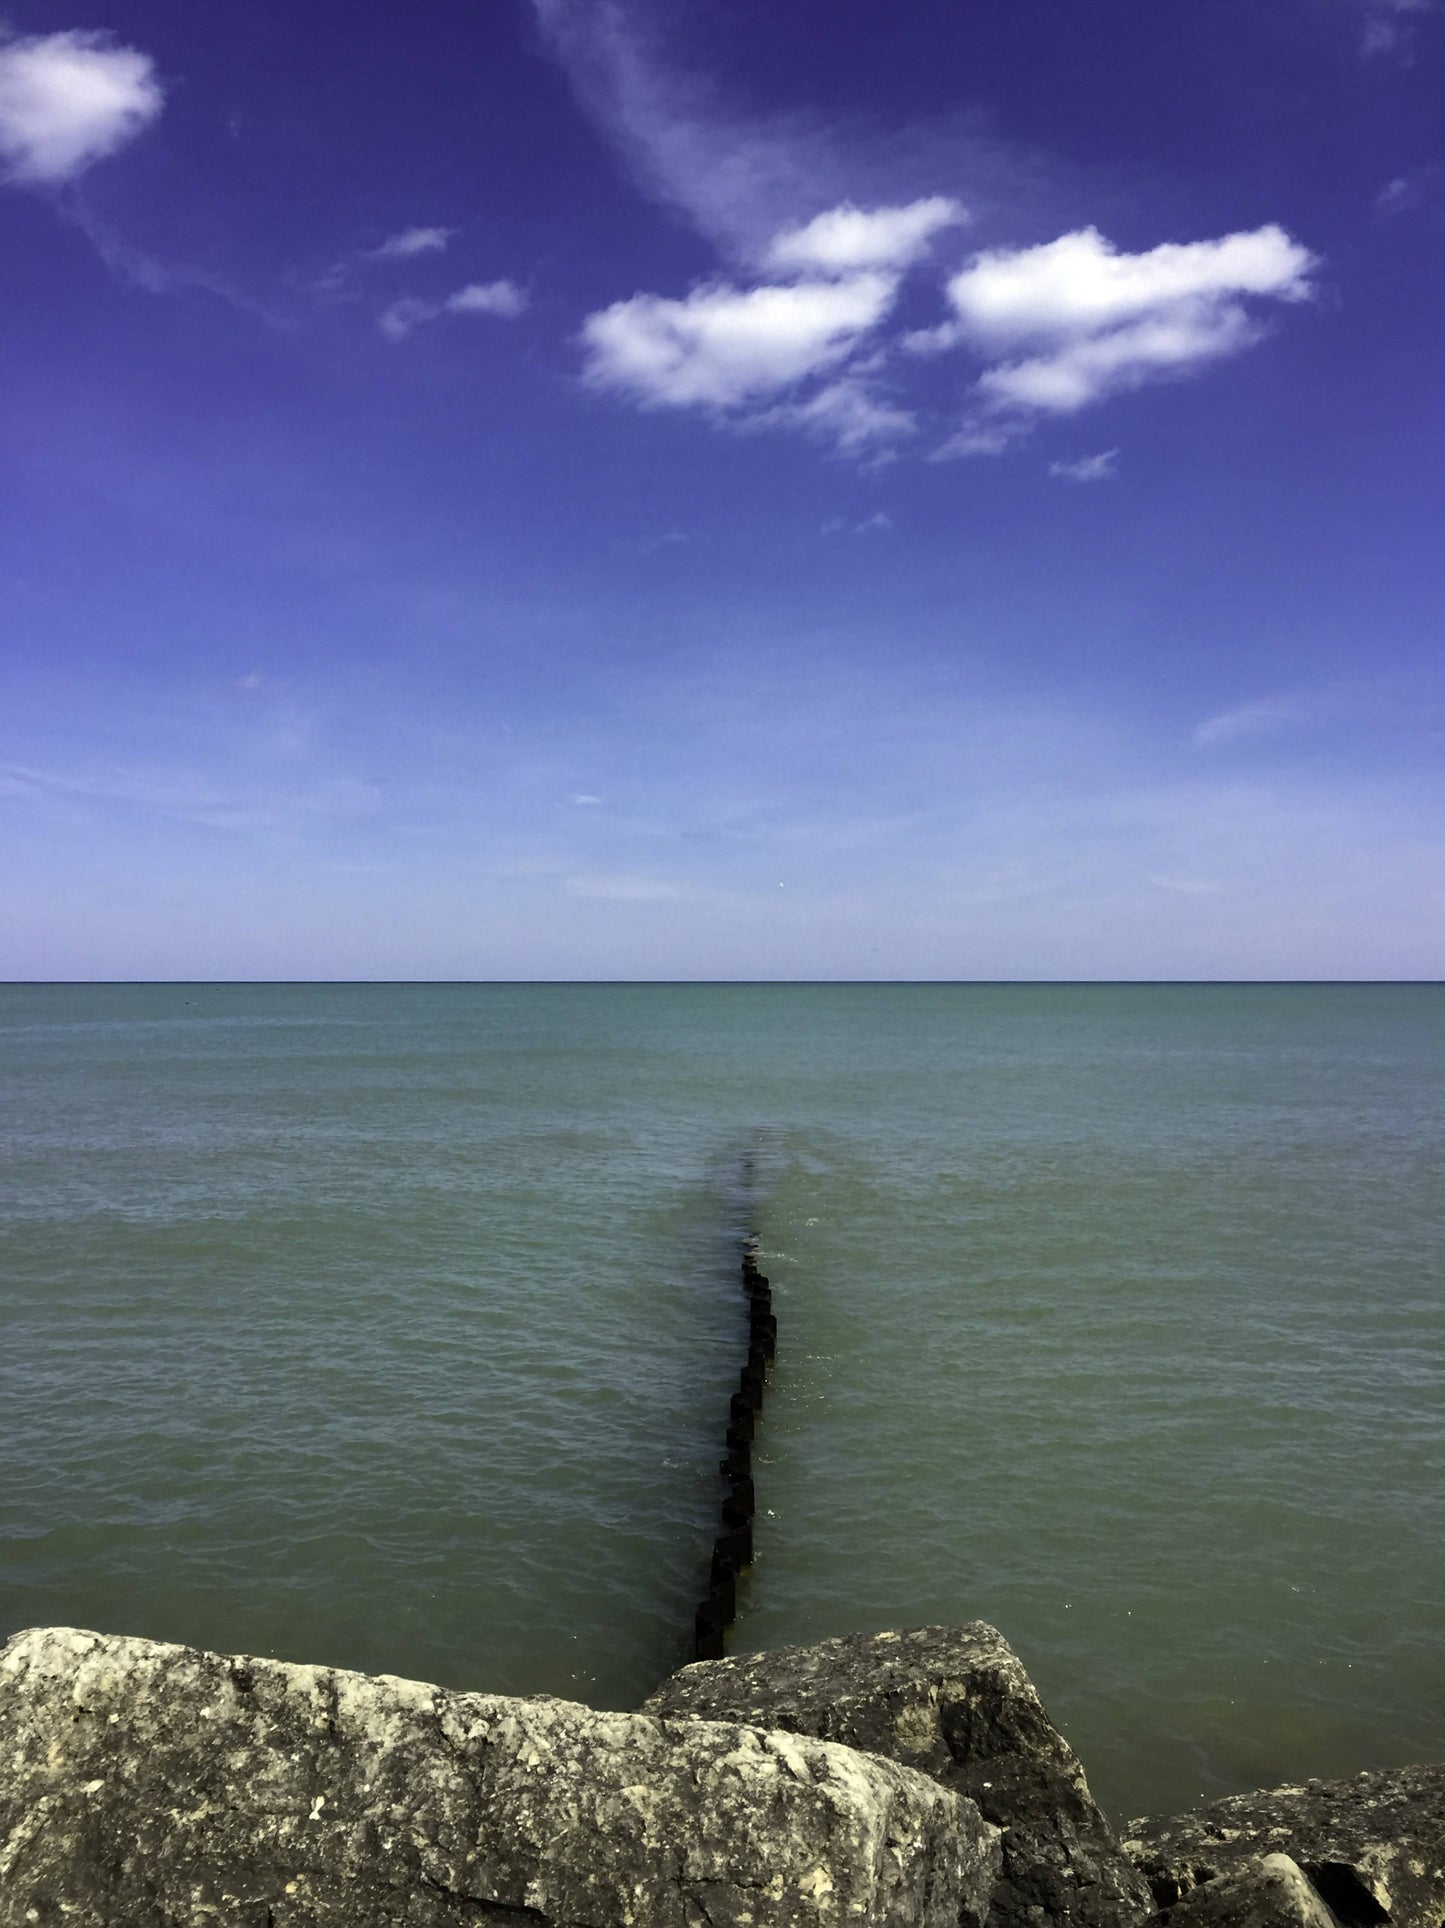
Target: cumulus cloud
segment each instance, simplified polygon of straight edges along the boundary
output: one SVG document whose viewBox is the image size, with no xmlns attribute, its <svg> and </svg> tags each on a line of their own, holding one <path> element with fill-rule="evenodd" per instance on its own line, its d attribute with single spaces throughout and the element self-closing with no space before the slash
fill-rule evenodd
<svg viewBox="0 0 1445 1928">
<path fill-rule="evenodd" d="M 726 284 L 705 284 L 680 300 L 640 293 L 587 317 L 582 332 L 589 383 L 624 393 L 646 406 L 699 407 L 719 413 L 769 397 L 844 360 L 889 312 L 897 293 L 897 276 L 867 271 L 832 280 L 742 289 Z"/>
<path fill-rule="evenodd" d="M 1307 276 L 1315 264 L 1310 254 L 1279 227 L 1274 225 L 1209 241 L 1182 244 L 1166 243 L 1142 254 L 1121 254 L 1093 227 L 1032 248 L 984 251 L 948 283 L 948 293 L 962 335 L 985 349 L 1006 349 L 1029 343 L 1073 342 L 1126 324 L 1201 305 L 1214 307 L 1244 294 L 1301 300 L 1309 293 Z"/>
<path fill-rule="evenodd" d="M 936 233 L 968 220 L 963 205 L 950 197 L 932 196 L 904 206 L 863 209 L 849 202 L 823 212 L 803 226 L 778 234 L 766 250 L 765 266 L 784 275 L 840 275 L 865 270 L 903 270 L 922 258 Z"/>
<path fill-rule="evenodd" d="M 1048 473 L 1052 477 L 1080 483 L 1094 482 L 1113 478 L 1117 472 L 1118 447 L 1070 461 L 1057 460 L 1050 464 Z"/>
<path fill-rule="evenodd" d="M 1015 428 L 1042 414 L 1071 414 L 1112 394 L 1158 379 L 1193 373 L 1256 342 L 1264 331 L 1248 300 L 1298 302 L 1309 298 L 1316 259 L 1279 226 L 1271 226 L 1188 244 L 1167 243 L 1140 254 L 1120 253 L 1093 227 L 1033 247 L 984 251 L 951 279 L 946 290 L 954 316 L 940 328 L 908 339 L 915 352 L 967 345 L 990 362 L 975 384 L 979 416 L 945 450 L 950 454 L 995 453 L 1017 435 L 1000 421 L 1011 416 Z"/>
<path fill-rule="evenodd" d="M 11 181 L 52 186 L 73 180 L 96 162 L 124 147 L 156 119 L 164 105 L 164 93 L 149 55 L 119 44 L 105 33 L 74 30 L 0 42 L 0 162 Z"/>
<path fill-rule="evenodd" d="M 377 248 L 370 250 L 367 258 L 379 260 L 410 259 L 424 254 L 444 252 L 456 232 L 454 228 L 438 226 L 416 226 L 398 232 L 384 240 Z"/>
<path fill-rule="evenodd" d="M 440 300 L 430 301 L 415 297 L 402 297 L 390 304 L 378 317 L 378 328 L 392 341 L 403 341 L 420 326 L 450 314 L 484 315 L 500 318 L 514 318 L 524 312 L 530 303 L 527 293 L 507 278 L 488 283 L 469 285 Z"/>
<path fill-rule="evenodd" d="M 1278 226 L 1128 255 L 1090 227 L 1032 247 L 982 251 L 945 285 L 952 314 L 941 326 L 881 344 L 877 332 L 893 310 L 909 260 L 956 217 L 957 203 L 939 197 L 901 207 L 865 210 L 846 204 L 775 237 L 765 255 L 776 275 L 794 265 L 803 277 L 746 288 L 729 283 L 705 283 L 681 299 L 640 293 L 589 316 L 582 329 L 586 380 L 649 407 L 695 407 L 749 427 L 786 427 L 815 436 L 846 455 L 884 459 L 920 429 L 918 413 L 882 391 L 880 369 L 898 381 L 897 345 L 923 355 L 964 348 L 982 362 L 968 416 L 933 459 L 1000 454 L 1024 437 L 1041 415 L 1070 415 L 1108 396 L 1162 378 L 1195 373 L 1259 340 L 1265 330 L 1251 303 L 1308 299 L 1316 259 Z M 1105 479 L 1115 457 L 1113 452 L 1075 464 L 1056 464 L 1050 473 L 1077 481 Z M 395 329 L 411 326 L 410 308 L 393 315 Z M 868 259 L 890 266 L 846 267 Z"/>
<path fill-rule="evenodd" d="M 586 109 L 631 161 L 637 177 L 715 241 L 732 271 L 679 296 L 641 291 L 588 315 L 580 334 L 586 382 L 649 408 L 695 408 L 732 427 L 786 427 L 866 460 L 883 460 L 929 425 L 935 458 L 999 453 L 1020 441 L 1042 414 L 1065 414 L 1151 380 L 1189 373 L 1243 350 L 1264 333 L 1255 304 L 1305 299 L 1314 258 L 1278 226 L 1127 255 L 1089 227 L 1040 246 L 986 250 L 947 282 L 948 313 L 941 326 L 901 335 L 883 332 L 903 282 L 944 234 L 969 220 L 961 200 L 932 186 L 974 176 L 962 164 L 974 160 L 985 204 L 998 163 L 959 139 L 930 147 L 929 168 L 900 193 L 877 151 L 866 163 L 831 130 L 802 115 L 765 117 L 731 110 L 715 78 L 697 79 L 667 60 L 667 10 L 635 0 L 531 0 L 541 28 Z M 972 406 L 943 445 L 917 357 L 962 349 L 976 361 Z M 874 194 L 859 194 L 860 169 L 873 174 Z M 1424 0 L 1377 0 L 1409 9 Z"/>
</svg>

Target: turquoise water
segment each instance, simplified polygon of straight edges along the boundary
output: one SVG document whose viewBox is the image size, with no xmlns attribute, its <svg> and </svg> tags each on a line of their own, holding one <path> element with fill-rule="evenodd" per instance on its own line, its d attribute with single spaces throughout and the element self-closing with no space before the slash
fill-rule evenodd
<svg viewBox="0 0 1445 1928">
<path fill-rule="evenodd" d="M 1445 1506 L 1442 1502 L 1445 993 L 1438 987 L 180 986 L 0 987 L 0 1629 L 57 1621 L 508 1690 L 631 1705 L 683 1658 L 717 1504 L 714 1467 L 741 1328 L 735 1241 L 751 1223 L 774 1286 L 781 1347 L 758 1453 L 758 1557 L 731 1641 L 740 1650 L 856 1629 L 987 1617 L 1014 1641 L 1112 1813 L 1170 1809 L 1261 1782 L 1445 1755 Z"/>
</svg>

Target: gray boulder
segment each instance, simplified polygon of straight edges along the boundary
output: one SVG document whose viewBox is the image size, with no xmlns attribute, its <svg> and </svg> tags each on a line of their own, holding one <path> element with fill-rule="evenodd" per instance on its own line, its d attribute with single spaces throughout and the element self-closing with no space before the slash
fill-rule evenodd
<svg viewBox="0 0 1445 1928">
<path fill-rule="evenodd" d="M 977 1621 L 963 1626 L 855 1636 L 683 1668 L 648 1699 L 645 1712 L 736 1720 L 845 1743 L 918 1770 L 976 1804 L 985 1818 L 1003 1829 L 1003 1871 L 990 1911 L 991 1928 L 1027 1928 L 1044 1921 L 1084 1928 L 1117 1928 L 1152 1913 L 1150 1891 L 1122 1850 L 1091 1794 L 1077 1757 L 1050 1721 L 1020 1661 L 995 1628 Z"/>
<path fill-rule="evenodd" d="M 832 1923 L 947 1928 L 985 1908 L 998 1864 L 997 1836 L 972 1809 L 919 1774 L 833 1746 L 731 1724 L 600 1713 L 561 1701 L 450 1693 L 430 1685 L 60 1629 L 21 1633 L 0 1654 L 0 1928 L 66 1923 L 71 1928 L 347 1928 L 447 1928 L 496 1920 L 584 1928 L 831 1928 Z"/>
<path fill-rule="evenodd" d="M 1129 1823 L 1122 1844 L 1147 1877 L 1161 1906 L 1166 1907 L 1260 1855 L 1283 1853 L 1293 1858 L 1345 1928 L 1390 1922 L 1397 1928 L 1438 1928 L 1445 1919 L 1445 1764 L 1364 1773 L 1351 1779 L 1310 1782 L 1222 1799 L 1193 1814 Z"/>
<path fill-rule="evenodd" d="M 1247 1861 L 1231 1872 L 1195 1888 L 1168 1913 L 1169 1928 L 1338 1928 L 1334 1917 L 1319 1897 L 1296 1862 L 1283 1853 L 1275 1853 Z"/>
</svg>

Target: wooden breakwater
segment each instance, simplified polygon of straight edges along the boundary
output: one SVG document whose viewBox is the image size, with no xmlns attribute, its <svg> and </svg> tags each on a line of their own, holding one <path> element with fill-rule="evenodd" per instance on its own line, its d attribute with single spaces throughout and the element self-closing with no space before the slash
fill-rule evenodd
<svg viewBox="0 0 1445 1928">
<path fill-rule="evenodd" d="M 776 1354 L 777 1325 L 769 1280 L 757 1269 L 755 1240 L 750 1236 L 743 1241 L 740 1271 L 748 1318 L 746 1356 L 729 1403 L 724 1454 L 718 1465 L 723 1484 L 721 1530 L 713 1545 L 707 1593 L 695 1611 L 694 1656 L 698 1661 L 724 1658 L 724 1632 L 736 1617 L 738 1579 L 753 1560 L 753 1521 L 757 1509 L 751 1452 L 758 1419 L 762 1412 L 768 1369 Z"/>
</svg>

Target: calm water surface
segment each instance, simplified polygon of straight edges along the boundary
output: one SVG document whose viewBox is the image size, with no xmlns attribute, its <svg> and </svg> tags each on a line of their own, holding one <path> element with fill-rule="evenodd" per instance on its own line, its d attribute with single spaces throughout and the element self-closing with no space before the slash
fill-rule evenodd
<svg viewBox="0 0 1445 1928">
<path fill-rule="evenodd" d="M 733 1639 L 739 1651 L 855 1629 L 987 1617 L 1017 1646 L 1116 1817 L 1279 1779 L 1445 1755 L 1445 1507 L 1443 1503 L 1445 994 L 1440 987 L 172 986 L 0 988 L 0 1630 L 53 1621 L 625 1707 L 681 1661 L 713 1524 L 718 1436 L 740 1337 L 735 1240 L 754 1223 L 780 1314 L 780 1355 L 760 1445 L 758 1557 Z"/>
</svg>

